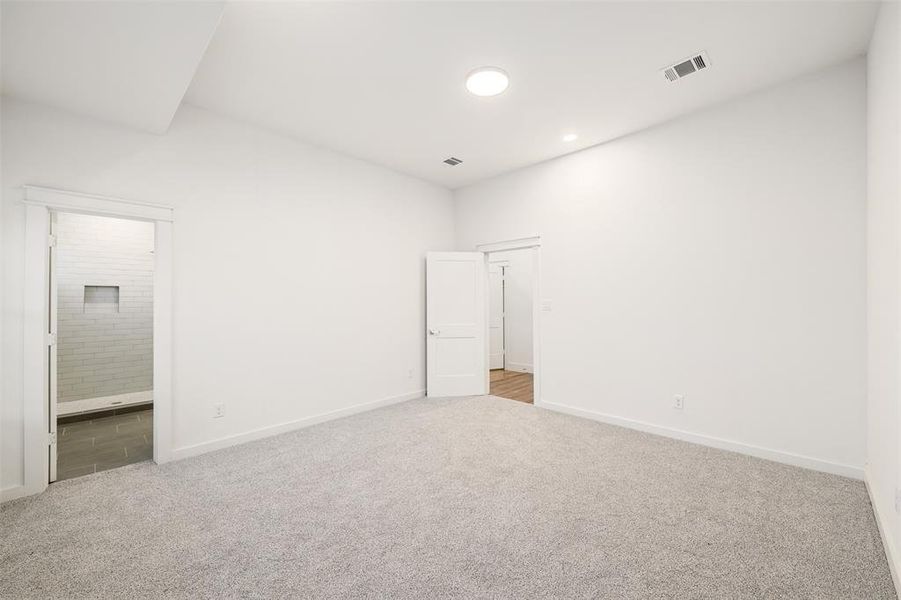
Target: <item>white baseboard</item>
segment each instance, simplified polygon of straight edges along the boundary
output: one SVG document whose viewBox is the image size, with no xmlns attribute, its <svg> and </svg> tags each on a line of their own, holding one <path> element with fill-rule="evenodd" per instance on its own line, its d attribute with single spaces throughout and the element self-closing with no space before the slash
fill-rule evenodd
<svg viewBox="0 0 901 600">
<path fill-rule="evenodd" d="M 173 450 L 171 460 L 178 460 L 280 434 L 382 407 L 414 399 L 421 398 L 425 395 L 425 390 L 416 390 L 408 393 L 371 402 L 363 403 L 329 412 L 233 435 L 202 443 L 183 447 Z"/>
<path fill-rule="evenodd" d="M 895 543 L 895 538 L 892 526 L 886 522 L 885 517 L 880 511 L 879 506 L 874 497 L 873 488 L 868 469 L 865 469 L 864 481 L 870 498 L 870 502 L 873 509 L 875 519 L 880 535 L 887 560 L 897 595 L 901 598 L 901 557 Z"/>
<path fill-rule="evenodd" d="M 541 401 L 535 405 L 547 409 L 597 421 L 711 447 L 735 452 L 790 465 L 843 476 L 860 480 L 864 478 L 863 468 L 819 459 L 803 455 L 760 447 L 743 443 L 652 424 L 645 422 L 587 410 L 546 401 Z"/>
<path fill-rule="evenodd" d="M 531 373 L 535 372 L 532 364 L 518 363 L 507 361 L 504 368 L 507 370 Z"/>
<path fill-rule="evenodd" d="M 17 485 L 0 490 L 0 503 L 3 503 L 32 494 L 25 485 Z"/>
</svg>

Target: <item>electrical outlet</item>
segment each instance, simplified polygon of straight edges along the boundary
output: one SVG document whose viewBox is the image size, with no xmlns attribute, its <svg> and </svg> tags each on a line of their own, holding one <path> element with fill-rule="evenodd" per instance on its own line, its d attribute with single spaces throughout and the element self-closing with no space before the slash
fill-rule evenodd
<svg viewBox="0 0 901 600">
<path fill-rule="evenodd" d="M 682 410 L 684 407 L 684 395 L 674 395 L 673 408 L 675 409 Z"/>
<path fill-rule="evenodd" d="M 895 493 L 895 512 L 901 515 L 901 489 L 896 488 Z"/>
<path fill-rule="evenodd" d="M 408 369 L 407 376 L 408 379 L 413 379 L 414 370 L 412 369 Z"/>
<path fill-rule="evenodd" d="M 225 403 L 213 403 L 213 418 L 221 418 L 225 416 Z"/>
</svg>

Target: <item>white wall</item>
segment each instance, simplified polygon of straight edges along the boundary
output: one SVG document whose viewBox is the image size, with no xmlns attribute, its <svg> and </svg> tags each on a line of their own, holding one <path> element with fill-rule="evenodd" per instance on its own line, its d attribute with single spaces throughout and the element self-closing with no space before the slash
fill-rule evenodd
<svg viewBox="0 0 901 600">
<path fill-rule="evenodd" d="M 60 212 L 56 219 L 56 258 L 58 337 L 58 402 L 64 402 L 115 395 L 152 389 L 153 271 L 154 224 L 146 222 Z M 86 286 L 107 286 L 116 290 L 118 302 L 98 304 L 89 302 Z"/>
<path fill-rule="evenodd" d="M 533 248 L 492 253 L 489 258 L 490 262 L 505 261 L 504 281 L 505 337 L 505 369 L 526 372 L 533 372 L 532 355 L 533 351 L 532 332 L 533 325 L 532 294 Z"/>
<path fill-rule="evenodd" d="M 542 399 L 596 415 L 735 442 L 747 449 L 825 469 L 857 474 L 864 463 L 865 331 L 865 66 L 855 61 L 619 140 L 464 189 L 456 193 L 457 247 L 541 234 L 543 295 L 554 308 L 543 316 Z M 418 392 L 423 386 L 423 253 L 453 245 L 454 210 L 449 191 L 188 107 L 181 109 L 168 134 L 154 137 L 3 98 L 2 197 L 3 282 L 2 449 L 0 484 L 6 490 L 21 482 L 23 184 L 29 183 L 175 205 L 175 366 L 174 447 L 185 455 L 218 440 L 364 403 Z M 211 403 L 226 403 L 226 418 L 212 420 Z M 683 412 L 671 409 L 673 393 L 687 395 Z"/>
<path fill-rule="evenodd" d="M 463 251 L 481 243 L 540 235 L 542 240 L 542 298 L 551 301 L 551 312 L 542 312 L 541 400 L 574 412 L 860 477 L 864 461 L 866 370 L 865 194 L 866 190 L 865 62 L 860 59 L 618 140 L 456 191 L 457 247 Z M 674 394 L 685 394 L 685 410 L 672 408 Z"/>
<path fill-rule="evenodd" d="M 181 108 L 169 132 L 161 136 L 136 133 L 6 98 L 2 111 L 3 257 L 4 261 L 2 411 L 3 426 L 2 487 L 7 490 L 22 482 L 22 336 L 23 226 L 22 185 L 28 183 L 174 206 L 174 445 L 177 457 L 210 448 L 210 442 L 370 402 L 416 395 L 424 388 L 424 252 L 453 247 L 453 206 L 450 192 L 424 182 L 188 107 Z M 227 416 L 213 420 L 211 404 L 224 401 Z"/>
<path fill-rule="evenodd" d="M 868 56 L 868 371 L 867 480 L 874 508 L 881 525 L 894 575 L 897 577 L 901 553 L 898 515 L 895 510 L 895 490 L 898 486 L 899 458 L 898 422 L 899 416 L 899 366 L 901 343 L 899 312 L 901 305 L 899 242 L 901 191 L 901 128 L 901 68 L 899 35 L 901 15 L 898 4 L 893 2 L 881 6 Z"/>
</svg>

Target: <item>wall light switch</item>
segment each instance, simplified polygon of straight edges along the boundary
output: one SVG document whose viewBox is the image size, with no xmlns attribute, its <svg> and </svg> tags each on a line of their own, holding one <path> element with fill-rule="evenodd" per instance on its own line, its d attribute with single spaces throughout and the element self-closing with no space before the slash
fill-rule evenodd
<svg viewBox="0 0 901 600">
<path fill-rule="evenodd" d="M 541 301 L 541 311 L 546 312 L 551 312 L 552 310 L 552 301 L 548 299 L 545 299 Z"/>
</svg>

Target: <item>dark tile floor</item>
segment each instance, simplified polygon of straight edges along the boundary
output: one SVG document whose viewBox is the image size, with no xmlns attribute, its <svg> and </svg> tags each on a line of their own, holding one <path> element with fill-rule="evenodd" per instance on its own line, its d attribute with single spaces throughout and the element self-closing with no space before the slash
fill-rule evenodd
<svg viewBox="0 0 901 600">
<path fill-rule="evenodd" d="M 57 456 L 57 480 L 68 479 L 151 459 L 153 438 L 152 432 L 153 420 L 153 408 L 144 410 L 115 414 L 103 413 L 87 420 L 73 420 L 69 418 L 58 422 L 57 433 L 58 437 Z"/>
</svg>

